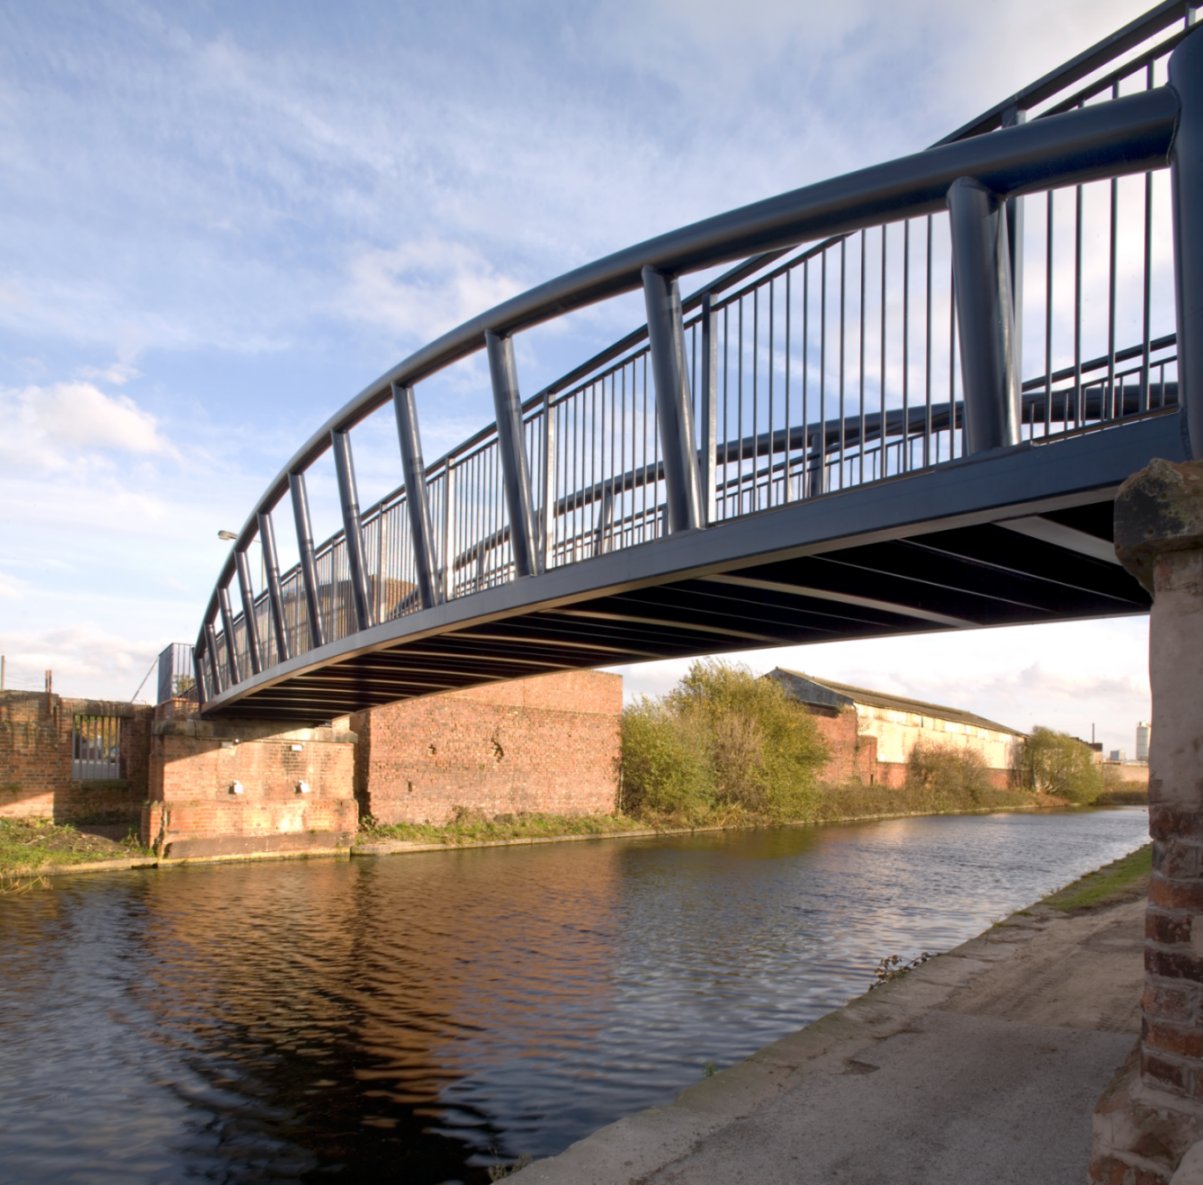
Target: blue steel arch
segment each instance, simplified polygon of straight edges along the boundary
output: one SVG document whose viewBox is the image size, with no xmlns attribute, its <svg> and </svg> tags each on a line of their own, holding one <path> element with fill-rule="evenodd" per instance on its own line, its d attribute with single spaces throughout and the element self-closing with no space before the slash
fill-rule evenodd
<svg viewBox="0 0 1203 1185">
<path fill-rule="evenodd" d="M 1191 332 L 1203 315 L 1203 34 L 1190 32 L 1188 4 L 1165 3 L 928 150 L 746 206 L 627 248 L 500 304 L 417 351 L 345 405 L 288 461 L 241 529 L 206 610 L 195 651 L 203 711 L 313 721 L 391 700 L 541 671 L 783 643 L 1144 611 L 1148 595 L 1114 562 L 1109 503 L 1119 483 L 1154 455 L 1184 457 L 1183 422 L 1197 455 L 1203 448 L 1203 409 Z M 648 323 L 523 403 L 514 362 L 513 335 L 595 301 L 642 289 Z M 427 468 L 421 454 L 414 387 L 448 365 L 482 349 L 488 358 L 497 422 Z M 1109 289 L 1103 350 L 1083 353 L 1083 190 L 1110 186 Z M 1024 197 L 1044 199 L 1044 367 L 1024 383 L 1019 375 Z M 349 430 L 392 402 L 404 484 L 374 507 L 359 508 Z M 1120 341 L 1118 179 L 1144 176 L 1142 293 L 1135 344 Z M 1171 168 L 1177 324 L 1154 325 L 1153 171 Z M 329 450 L 335 460 L 344 530 L 318 548 L 312 539 L 304 475 Z M 281 575 L 276 556 L 274 514 L 290 501 L 301 562 Z M 1069 264 L 1056 234 L 1058 190 L 1077 196 Z M 682 301 L 679 276 L 739 260 L 735 268 Z M 1074 325 L 1068 364 L 1054 365 L 1052 338 L 1063 315 Z M 255 590 L 248 550 L 259 540 L 264 586 Z"/>
</svg>

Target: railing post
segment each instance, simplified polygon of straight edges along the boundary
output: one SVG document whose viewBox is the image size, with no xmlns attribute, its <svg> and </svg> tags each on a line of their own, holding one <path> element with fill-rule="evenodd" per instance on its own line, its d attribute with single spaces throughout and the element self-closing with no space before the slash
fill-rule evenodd
<svg viewBox="0 0 1203 1185">
<path fill-rule="evenodd" d="M 669 533 L 705 526 L 698 468 L 698 455 L 694 439 L 691 402 L 687 381 L 681 304 L 677 280 L 651 267 L 643 267 L 642 273 L 655 387 L 655 409 L 665 469 Z"/>
<path fill-rule="evenodd" d="M 234 634 L 234 621 L 228 587 L 223 586 L 219 590 L 219 604 L 226 647 L 228 667 L 232 683 L 237 684 L 243 679 L 238 658 Z"/>
<path fill-rule="evenodd" d="M 486 330 L 486 344 L 491 377 L 506 499 L 510 523 L 510 538 L 516 572 L 519 577 L 534 575 L 538 571 L 530 480 L 522 422 L 521 400 L 516 375 L 512 339 Z"/>
<path fill-rule="evenodd" d="M 1203 273 L 1203 31 L 1195 30 L 1180 43 L 1169 58 L 1169 84 L 1179 97 L 1180 112 L 1170 154 L 1179 385 L 1179 401 L 1186 419 L 1191 458 L 1203 460 Z"/>
<path fill-rule="evenodd" d="M 252 674 L 259 674 L 262 669 L 262 657 L 260 652 L 253 590 L 248 559 L 245 551 L 239 549 L 236 553 L 237 576 L 247 638 L 247 647 L 250 657 Z"/>
<path fill-rule="evenodd" d="M 207 652 L 206 648 L 201 642 L 206 636 L 202 630 L 202 635 L 197 640 L 197 644 L 193 647 L 192 656 L 193 675 L 197 694 L 197 701 L 198 707 L 203 707 L 207 699 L 204 674 L 203 660 Z M 214 680 L 214 695 L 218 689 Z"/>
<path fill-rule="evenodd" d="M 354 468 L 348 431 L 335 429 L 331 433 L 331 441 L 334 457 L 350 574 L 351 589 L 357 629 L 366 630 L 373 625 L 368 586 Z"/>
<path fill-rule="evenodd" d="M 1012 364 L 1016 375 L 1022 377 L 1024 372 L 1022 351 L 1023 335 L 1024 214 L 1022 197 L 1010 197 L 1005 203 L 1009 252 L 1013 318 L 1012 323 Z M 1026 123 L 1026 112 L 1016 105 L 1012 105 L 1003 113 L 1001 124 L 1003 128 L 1017 127 Z"/>
<path fill-rule="evenodd" d="M 205 651 L 208 658 L 210 674 L 214 695 L 220 694 L 223 689 L 217 655 L 216 633 L 212 621 L 207 621 L 204 628 L 206 643 Z"/>
<path fill-rule="evenodd" d="M 999 197 L 971 178 L 957 178 L 946 195 L 950 218 L 955 294 L 963 377 L 965 452 L 972 453 L 1019 443 L 1020 384 L 1014 366 L 1014 310 L 1011 285 L 1007 222 Z"/>
<path fill-rule="evenodd" d="M 406 494 L 406 504 L 413 544 L 419 595 L 422 608 L 428 608 L 438 604 L 437 569 L 434 555 L 433 534 L 413 386 L 393 383 L 392 388 Z"/>
<path fill-rule="evenodd" d="M 707 292 L 703 296 L 701 310 L 702 343 L 701 352 L 702 377 L 701 382 L 701 426 L 700 473 L 706 524 L 716 521 L 716 478 L 718 347 L 711 293 Z M 785 454 L 788 462 L 788 447 Z"/>
<path fill-rule="evenodd" d="M 303 473 L 289 473 L 290 491 L 294 514 L 301 572 L 308 612 L 310 650 L 324 645 L 324 634 L 318 589 L 315 556 L 305 479 Z"/>
<path fill-rule="evenodd" d="M 258 529 L 263 558 L 278 662 L 286 661 L 291 657 L 284 612 L 282 591 L 280 582 L 273 523 L 270 512 L 259 512 L 258 517 Z"/>
</svg>

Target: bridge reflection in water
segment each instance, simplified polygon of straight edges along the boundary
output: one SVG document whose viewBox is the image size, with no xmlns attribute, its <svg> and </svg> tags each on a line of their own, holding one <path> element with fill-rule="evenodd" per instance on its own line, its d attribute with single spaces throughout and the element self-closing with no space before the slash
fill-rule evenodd
<svg viewBox="0 0 1203 1185">
<path fill-rule="evenodd" d="M 732 211 L 618 252 L 503 303 L 416 352 L 345 406 L 289 460 L 241 529 L 204 617 L 195 652 L 204 713 L 317 721 L 357 708 L 465 685 L 561 669 L 770 645 L 1147 611 L 1149 597 L 1114 560 L 1110 504 L 1119 483 L 1151 458 L 1203 453 L 1203 394 L 1189 392 L 1200 343 L 1177 323 L 1203 307 L 1201 109 L 1190 80 L 1203 76 L 1203 34 L 1189 31 L 1189 4 L 1166 3 L 926 151 Z M 522 331 L 631 290 L 644 292 L 648 323 L 523 402 L 512 343 Z M 431 377 L 477 352 L 487 357 L 498 421 L 431 466 L 423 464 L 417 396 Z M 404 485 L 376 505 L 360 510 L 350 433 L 390 405 L 395 415 Z M 337 473 L 342 530 L 315 546 L 305 474 L 329 456 Z M 735 260 L 744 261 L 683 301 L 678 277 Z M 291 517 L 297 564 L 285 572 L 276 535 L 279 517 Z"/>
<path fill-rule="evenodd" d="M 910 819 L 873 824 L 437 853 L 370 860 L 251 864 L 81 878 L 7 900 L 0 916 L 3 1093 L 0 1097 L 0 1160 L 6 1185 L 138 1185 L 195 1178 L 230 1182 L 346 1180 L 414 1185 L 483 1181 L 492 1162 L 552 1154 L 617 1116 L 669 1100 L 713 1065 L 728 1065 L 867 989 L 882 956 L 946 949 L 1068 879 L 1140 844 L 1148 825 L 1142 809 L 1090 813 Z"/>
</svg>

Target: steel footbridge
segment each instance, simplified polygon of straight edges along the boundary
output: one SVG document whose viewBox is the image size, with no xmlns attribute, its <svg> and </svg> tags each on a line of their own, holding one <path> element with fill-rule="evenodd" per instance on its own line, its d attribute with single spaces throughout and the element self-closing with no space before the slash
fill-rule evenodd
<svg viewBox="0 0 1203 1185">
<path fill-rule="evenodd" d="M 207 607 L 193 654 L 203 713 L 314 721 L 408 697 L 550 671 L 787 644 L 1145 612 L 1149 597 L 1115 560 L 1110 509 L 1118 484 L 1154 457 L 1203 457 L 1203 31 L 1193 31 L 1193 4 L 1166 2 L 925 151 L 754 203 L 627 248 L 508 300 L 416 351 L 341 408 L 282 468 L 239 531 Z M 642 291 L 647 323 L 526 400 L 521 396 L 513 344 L 520 333 L 595 303 Z M 486 359 L 497 421 L 431 465 L 423 460 L 417 403 L 422 383 L 478 352 Z M 368 509 L 359 507 L 351 432 L 377 414 L 395 418 L 399 488 Z M 343 529 L 315 545 L 306 478 L 317 462 L 333 460 Z M 683 277 L 729 268 L 684 298 Z M 283 538 L 296 563 L 283 570 L 277 530 Z"/>
</svg>

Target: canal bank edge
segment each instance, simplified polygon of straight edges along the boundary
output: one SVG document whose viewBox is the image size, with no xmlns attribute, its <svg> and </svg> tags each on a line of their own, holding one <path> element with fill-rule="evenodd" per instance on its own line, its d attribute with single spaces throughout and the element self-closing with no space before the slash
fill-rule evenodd
<svg viewBox="0 0 1203 1185">
<path fill-rule="evenodd" d="M 90 861 L 0 866 L 0 894 L 9 882 L 73 874 L 154 869 L 257 861 L 366 857 L 489 848 L 517 847 L 596 840 L 642 839 L 763 829 L 767 824 L 738 824 L 672 828 L 644 828 L 566 835 L 509 837 L 503 839 L 444 842 L 391 839 L 373 839 L 346 846 L 321 846 L 283 850 L 168 857 L 152 853 Z M 824 827 L 896 819 L 1022 813 L 1063 813 L 1067 811 L 1107 809 L 1093 806 L 1051 808 L 1038 805 L 1016 805 L 958 809 L 954 811 L 920 811 L 877 813 L 777 824 L 773 827 Z"/>
<path fill-rule="evenodd" d="M 686 1090 L 673 1103 L 620 1119 L 549 1159 L 524 1168 L 514 1177 L 531 1185 L 699 1185 L 735 1180 L 788 1181 L 793 1185 L 826 1185 L 830 1180 L 869 1181 L 879 1185 L 924 1180 L 980 1185 L 1008 1180 L 1085 1181 L 1090 1155 L 1091 1113 L 1101 1085 L 1129 1055 L 1140 1030 L 1145 875 L 1134 874 L 1107 899 L 1067 914 L 1049 903 L 1122 864 L 1116 861 L 998 923 L 977 937 L 876 988 L 806 1027 Z"/>
</svg>

